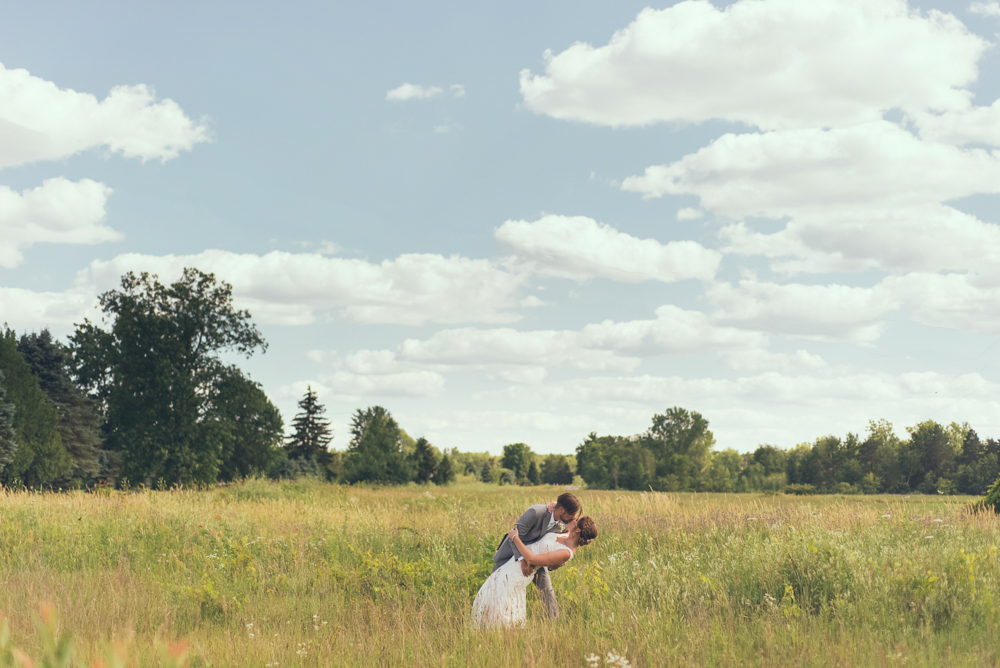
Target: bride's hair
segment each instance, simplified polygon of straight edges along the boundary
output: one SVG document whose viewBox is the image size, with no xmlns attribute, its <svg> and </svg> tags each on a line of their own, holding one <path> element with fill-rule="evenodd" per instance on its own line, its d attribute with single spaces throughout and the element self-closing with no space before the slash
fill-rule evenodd
<svg viewBox="0 0 1000 668">
<path fill-rule="evenodd" d="M 598 533 L 594 520 L 589 516 L 584 516 L 579 519 L 577 525 L 579 531 L 578 546 L 584 546 L 588 544 L 597 537 Z"/>
</svg>

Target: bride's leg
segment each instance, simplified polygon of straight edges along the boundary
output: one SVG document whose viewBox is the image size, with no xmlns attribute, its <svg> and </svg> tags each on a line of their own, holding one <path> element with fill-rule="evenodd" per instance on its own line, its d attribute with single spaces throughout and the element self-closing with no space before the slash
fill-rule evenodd
<svg viewBox="0 0 1000 668">
<path fill-rule="evenodd" d="M 558 606 L 551 583 L 548 568 L 537 568 L 534 578 L 534 583 L 539 592 L 542 604 L 548 618 L 553 619 L 558 619 Z"/>
</svg>

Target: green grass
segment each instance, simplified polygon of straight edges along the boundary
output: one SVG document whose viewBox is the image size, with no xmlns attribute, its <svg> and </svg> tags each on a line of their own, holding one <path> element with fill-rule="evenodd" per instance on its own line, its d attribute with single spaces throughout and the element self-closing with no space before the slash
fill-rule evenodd
<svg viewBox="0 0 1000 668">
<path fill-rule="evenodd" d="M 595 517 L 601 536 L 552 577 L 563 615 L 556 624 L 544 619 L 534 589 L 529 587 L 528 629 L 479 633 L 467 625 L 471 600 L 490 570 L 493 547 L 529 504 L 551 500 L 562 490 L 553 487 L 501 488 L 468 482 L 447 488 L 360 489 L 319 484 L 254 482 L 205 491 L 44 495 L 24 492 L 0 494 L 0 609 L 9 623 L 12 642 L 34 657 L 45 653 L 34 625 L 41 601 L 58 610 L 61 629 L 73 632 L 76 657 L 88 665 L 118 643 L 142 665 L 158 665 L 167 641 L 186 639 L 190 665 L 371 666 L 586 666 L 588 654 L 620 653 L 634 666 L 965 666 L 996 665 L 1000 654 L 1000 568 L 997 557 L 1000 523 L 994 514 L 969 514 L 963 497 L 805 497 L 580 491 L 585 513 Z"/>
</svg>

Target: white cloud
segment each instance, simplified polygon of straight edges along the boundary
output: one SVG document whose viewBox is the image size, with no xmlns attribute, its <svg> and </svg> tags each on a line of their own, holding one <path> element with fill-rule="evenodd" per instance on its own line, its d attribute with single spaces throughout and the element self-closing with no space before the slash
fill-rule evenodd
<svg viewBox="0 0 1000 668">
<path fill-rule="evenodd" d="M 235 301 L 262 322 L 296 325 L 312 322 L 318 310 L 335 309 L 348 320 L 370 323 L 394 323 L 418 325 L 427 322 L 457 323 L 464 322 L 502 323 L 517 320 L 518 316 L 509 310 L 517 306 L 517 294 L 526 279 L 525 275 L 506 271 L 487 260 L 427 254 L 408 254 L 378 263 L 306 253 L 272 252 L 262 256 L 217 250 L 207 250 L 196 255 L 176 256 L 125 254 L 108 261 L 95 261 L 78 276 L 78 283 L 103 290 L 117 286 L 120 276 L 127 271 L 147 271 L 158 274 L 163 282 L 176 280 L 184 267 L 197 267 L 233 284 Z"/>
<path fill-rule="evenodd" d="M 980 1 L 978 0 L 969 5 L 968 10 L 969 12 L 985 16 L 1000 16 L 1000 4 L 995 0 Z"/>
<path fill-rule="evenodd" d="M 700 196 L 702 207 L 730 217 L 759 216 L 778 218 L 788 215 L 821 214 L 833 207 L 839 212 L 853 206 L 869 209 L 933 204 L 973 194 L 1000 192 L 1000 157 L 981 149 L 966 150 L 921 140 L 895 124 L 881 121 L 846 129 L 823 130 L 818 128 L 765 133 L 725 134 L 706 147 L 671 164 L 648 167 L 643 176 L 626 178 L 621 188 L 652 198 L 667 194 L 690 194 Z"/>
<path fill-rule="evenodd" d="M 34 76 L 24 69 L 7 69 L 0 63 L 0 168 L 44 160 L 58 160 L 86 150 L 103 146 L 128 158 L 168 160 L 202 142 L 211 140 L 206 125 L 191 120 L 175 101 L 168 99 L 157 101 L 152 88 L 142 85 L 114 87 L 105 99 L 100 101 L 93 95 L 59 88 L 53 83 Z"/>
<path fill-rule="evenodd" d="M 464 86 L 460 84 L 454 84 L 449 87 L 451 91 L 455 97 L 464 97 L 466 93 Z"/>
<path fill-rule="evenodd" d="M 121 239 L 121 235 L 104 224 L 106 201 L 112 191 L 108 186 L 88 179 L 75 182 L 59 177 L 46 180 L 41 186 L 19 193 L 5 186 L 0 186 L 0 266 L 12 268 L 23 262 L 22 250 L 36 243 L 59 243 L 92 244 Z"/>
<path fill-rule="evenodd" d="M 977 77 L 977 62 L 989 45 L 952 16 L 935 10 L 924 13 L 910 8 L 904 0 L 741 0 L 721 10 L 706 0 L 690 0 L 662 10 L 644 9 L 631 25 L 615 33 L 608 45 L 597 48 L 581 42 L 556 55 L 546 51 L 545 75 L 522 71 L 519 83 L 526 108 L 552 117 L 615 126 L 640 125 L 670 121 L 695 122 L 716 118 L 756 125 L 762 129 L 847 126 L 875 120 L 891 108 L 947 110 L 966 108 L 971 97 L 963 88 Z"/>
<path fill-rule="evenodd" d="M 923 324 L 983 334 L 1000 335 L 1000 282 L 995 274 L 989 282 L 979 282 L 974 275 L 952 274 L 911 273 L 906 275 L 886 277 L 877 288 L 906 305 L 911 311 L 914 320 Z"/>
<path fill-rule="evenodd" d="M 635 283 L 651 280 L 670 282 L 691 278 L 709 280 L 716 274 L 722 255 L 693 241 L 677 241 L 663 244 L 653 239 L 640 239 L 618 231 L 613 227 L 582 216 L 547 215 L 534 222 L 509 220 L 496 230 L 496 239 L 511 248 L 517 262 L 527 263 L 534 273 L 578 280 L 602 277 L 622 282 Z"/>
<path fill-rule="evenodd" d="M 722 324 L 737 324 L 759 330 L 821 340 L 846 340 L 863 344 L 871 343 L 879 338 L 884 328 L 882 317 L 888 312 L 900 307 L 901 303 L 884 290 L 834 285 L 777 284 L 743 279 L 737 286 L 726 283 L 718 283 L 711 286 L 706 293 L 706 298 L 716 309 L 713 319 Z"/>
<path fill-rule="evenodd" d="M 308 356 L 315 361 L 329 363 L 332 369 L 319 371 L 313 384 L 318 391 L 340 397 L 383 396 L 435 396 L 443 391 L 445 383 L 444 377 L 432 371 L 418 369 L 397 360 L 394 352 L 361 350 L 342 358 L 333 353 L 326 353 L 322 351 L 311 351 Z"/>
<path fill-rule="evenodd" d="M 696 220 L 704 217 L 704 213 L 702 210 L 695 208 L 688 207 L 678 210 L 676 216 L 677 220 L 681 221 L 688 220 Z"/>
<path fill-rule="evenodd" d="M 5 322 L 18 331 L 41 329 L 47 327 L 58 328 L 81 322 L 88 317 L 93 319 L 96 314 L 97 297 L 95 292 L 88 290 L 73 290 L 65 292 L 38 292 L 20 288 L 0 287 L 0 321 Z"/>
<path fill-rule="evenodd" d="M 398 87 L 387 92 L 386 96 L 386 100 L 391 101 L 404 101 L 414 99 L 427 99 L 443 93 L 443 88 L 436 86 L 427 86 L 405 83 Z"/>
</svg>

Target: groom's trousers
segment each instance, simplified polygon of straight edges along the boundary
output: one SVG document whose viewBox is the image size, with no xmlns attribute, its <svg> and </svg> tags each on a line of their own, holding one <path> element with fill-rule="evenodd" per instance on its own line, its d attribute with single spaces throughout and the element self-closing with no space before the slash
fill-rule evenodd
<svg viewBox="0 0 1000 668">
<path fill-rule="evenodd" d="M 542 605 L 550 619 L 558 619 L 558 606 L 551 582 L 549 572 L 547 568 L 541 567 L 536 570 L 533 581 L 540 595 Z"/>
</svg>

